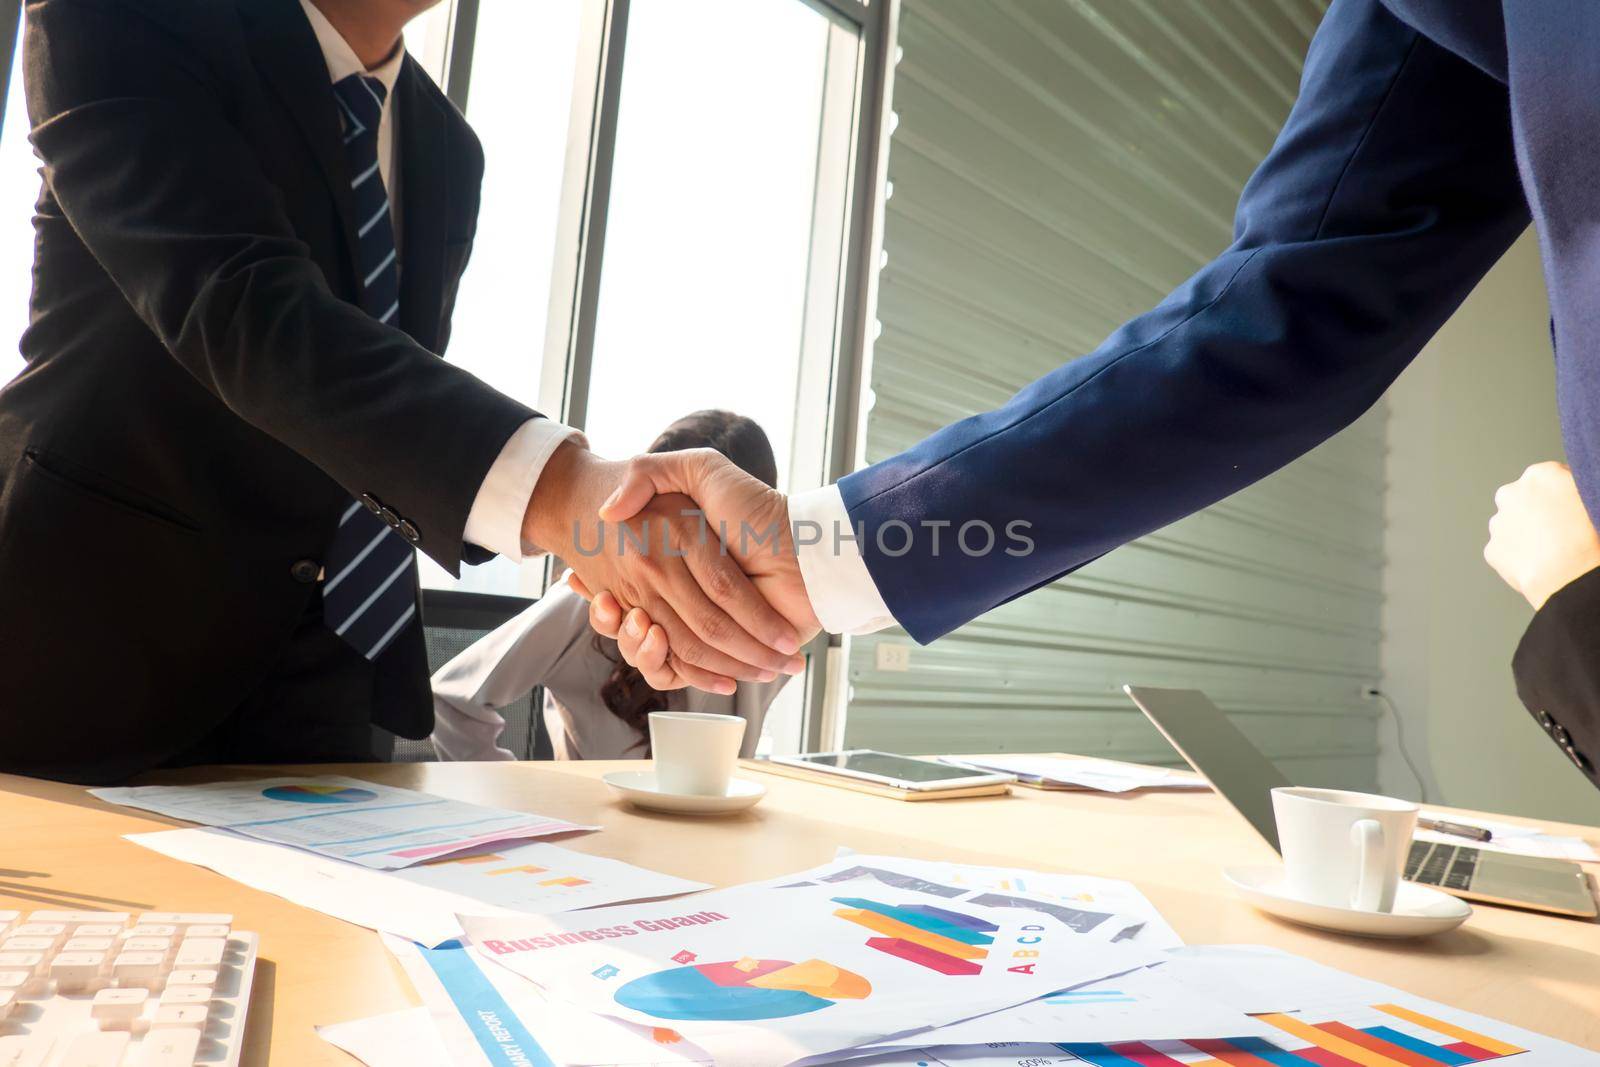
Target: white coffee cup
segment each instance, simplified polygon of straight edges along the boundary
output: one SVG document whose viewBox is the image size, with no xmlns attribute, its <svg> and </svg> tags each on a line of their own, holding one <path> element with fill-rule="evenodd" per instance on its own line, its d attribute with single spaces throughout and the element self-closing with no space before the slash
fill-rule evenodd
<svg viewBox="0 0 1600 1067">
<path fill-rule="evenodd" d="M 1271 790 L 1285 874 L 1285 888 L 1290 896 L 1308 902 L 1372 912 L 1391 912 L 1420 809 L 1411 802 L 1379 795 L 1329 789 L 1282 787 Z"/>
<path fill-rule="evenodd" d="M 657 789 L 669 793 L 725 797 L 740 749 L 747 721 L 734 715 L 681 712 L 652 712 L 648 718 Z"/>
</svg>

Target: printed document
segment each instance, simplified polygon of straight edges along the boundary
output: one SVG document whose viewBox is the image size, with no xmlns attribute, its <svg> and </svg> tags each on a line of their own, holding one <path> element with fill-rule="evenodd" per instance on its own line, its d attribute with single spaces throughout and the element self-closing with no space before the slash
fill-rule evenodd
<svg viewBox="0 0 1600 1067">
<path fill-rule="evenodd" d="M 491 808 L 339 776 L 307 776 L 185 786 L 151 786 L 92 789 L 89 793 L 103 800 L 307 850 L 380 870 L 399 869 L 478 846 L 504 841 L 599 829 L 528 813 Z"/>
</svg>

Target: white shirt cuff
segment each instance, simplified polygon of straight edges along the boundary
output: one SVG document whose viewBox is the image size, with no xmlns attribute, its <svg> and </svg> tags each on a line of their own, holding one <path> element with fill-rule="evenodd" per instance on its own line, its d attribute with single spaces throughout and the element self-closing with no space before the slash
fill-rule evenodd
<svg viewBox="0 0 1600 1067">
<path fill-rule="evenodd" d="M 483 547 L 517 563 L 540 554 L 532 545 L 526 545 L 521 537 L 523 520 L 536 483 L 548 459 L 560 445 L 568 441 L 576 441 L 587 448 L 587 440 L 580 431 L 550 419 L 536 418 L 523 423 L 506 442 L 479 489 L 469 513 L 463 540 Z"/>
<path fill-rule="evenodd" d="M 823 629 L 832 633 L 869 634 L 896 623 L 866 566 L 842 496 L 835 484 L 791 496 L 788 505 L 800 570 L 813 609 Z"/>
</svg>

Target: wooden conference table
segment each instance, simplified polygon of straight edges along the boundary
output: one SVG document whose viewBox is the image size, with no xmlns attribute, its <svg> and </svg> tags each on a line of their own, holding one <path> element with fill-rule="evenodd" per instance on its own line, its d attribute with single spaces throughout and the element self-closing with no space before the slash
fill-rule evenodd
<svg viewBox="0 0 1600 1067">
<path fill-rule="evenodd" d="M 1143 890 L 1188 943 L 1265 943 L 1443 1002 L 1600 1050 L 1600 925 L 1482 905 L 1462 928 L 1438 938 L 1382 943 L 1306 930 L 1263 916 L 1235 897 L 1218 872 L 1224 864 L 1269 862 L 1276 857 L 1212 792 L 1156 792 L 1117 796 L 1015 789 L 1012 796 L 908 803 L 761 773 L 748 774 L 769 788 L 767 799 L 747 813 L 713 820 L 643 813 L 618 804 L 599 775 L 638 764 L 593 762 L 198 769 L 161 775 L 146 781 L 188 782 L 294 773 L 342 773 L 450 797 L 602 825 L 602 832 L 562 839 L 564 846 L 719 885 L 772 877 L 826 862 L 841 844 L 863 852 L 1075 872 L 1132 880 Z M 232 911 L 237 928 L 258 931 L 262 944 L 243 1062 L 247 1065 L 347 1065 L 353 1061 L 316 1037 L 312 1027 L 395 1010 L 417 1002 L 409 984 L 372 933 L 121 840 L 121 835 L 177 825 L 159 817 L 103 804 L 76 787 L 0 775 L 0 909 L 72 909 Z M 1580 836 L 1600 845 L 1600 828 L 1545 823 L 1550 832 Z"/>
</svg>

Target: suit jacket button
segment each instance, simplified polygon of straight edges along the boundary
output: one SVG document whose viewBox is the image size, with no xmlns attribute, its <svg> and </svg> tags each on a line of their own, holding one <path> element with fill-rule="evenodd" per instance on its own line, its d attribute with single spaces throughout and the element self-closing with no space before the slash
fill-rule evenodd
<svg viewBox="0 0 1600 1067">
<path fill-rule="evenodd" d="M 362 493 L 359 499 L 362 504 L 372 513 L 376 515 L 381 515 L 382 506 L 376 497 L 369 493 Z"/>
<path fill-rule="evenodd" d="M 1557 744 L 1565 748 L 1570 746 L 1571 739 L 1567 730 L 1558 723 L 1554 723 L 1550 731 L 1552 736 Z"/>
<path fill-rule="evenodd" d="M 382 506 L 377 513 L 380 518 L 392 529 L 398 527 L 401 521 L 399 516 L 390 507 Z"/>
<path fill-rule="evenodd" d="M 301 559 L 292 564 L 290 570 L 291 577 L 297 582 L 303 584 L 309 584 L 315 582 L 321 570 L 321 566 L 317 561 L 310 559 Z"/>
<path fill-rule="evenodd" d="M 419 544 L 421 540 L 420 530 L 409 520 L 405 519 L 401 519 L 396 528 L 401 535 L 410 543 L 414 545 Z"/>
<path fill-rule="evenodd" d="M 1554 724 L 1554 720 L 1546 710 L 1540 710 L 1537 714 L 1537 719 L 1541 727 L 1549 731 Z"/>
<path fill-rule="evenodd" d="M 1563 750 L 1570 760 L 1582 771 L 1587 774 L 1591 769 L 1591 764 L 1583 755 L 1570 745 L 1566 745 Z"/>
</svg>

